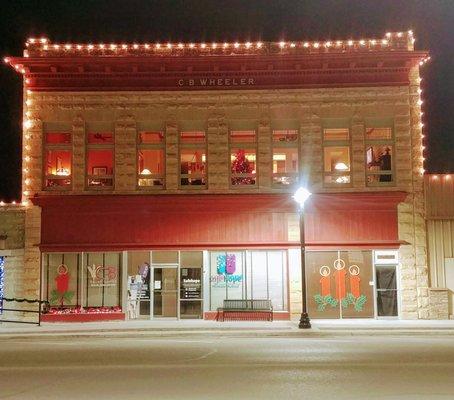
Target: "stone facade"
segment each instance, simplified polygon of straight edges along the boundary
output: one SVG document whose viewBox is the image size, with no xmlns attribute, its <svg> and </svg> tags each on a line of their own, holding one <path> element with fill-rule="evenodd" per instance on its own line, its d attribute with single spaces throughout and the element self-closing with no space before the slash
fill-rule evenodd
<svg viewBox="0 0 454 400">
<path fill-rule="evenodd" d="M 207 135 L 207 165 L 208 185 L 196 193 L 273 193 L 287 191 L 272 186 L 272 167 L 271 126 L 275 120 L 299 120 L 301 167 L 303 179 L 313 192 L 341 192 L 404 191 L 408 193 L 407 199 L 399 207 L 399 239 L 405 242 L 400 249 L 400 262 L 401 316 L 406 319 L 429 318 L 434 314 L 430 312 L 428 272 L 426 253 L 425 224 L 422 212 L 424 208 L 421 171 L 422 165 L 418 68 L 411 71 L 411 86 L 321 89 L 264 90 L 201 92 L 79 92 L 37 92 L 30 95 L 31 104 L 28 108 L 33 126 L 28 130 L 29 140 L 24 149 L 24 157 L 29 157 L 27 174 L 26 197 L 45 193 L 84 194 L 91 195 L 99 192 L 87 190 L 85 175 L 85 135 L 91 123 L 111 125 L 115 132 L 115 183 L 113 189 L 102 193 L 129 194 L 144 193 L 137 189 L 136 145 L 137 127 L 145 121 L 158 121 L 164 129 L 166 143 L 165 190 L 146 190 L 150 194 L 174 193 L 183 194 L 194 193 L 194 189 L 179 189 L 178 133 L 181 121 L 203 122 Z M 72 188 L 64 191 L 43 191 L 42 171 L 43 137 L 47 123 L 59 121 L 72 129 L 73 145 Z M 371 187 L 366 185 L 365 158 L 365 129 L 369 123 L 385 125 L 389 123 L 394 130 L 395 162 L 395 186 Z M 229 180 L 229 129 L 232 122 L 237 126 L 252 120 L 257 133 L 257 150 L 258 184 L 254 187 L 231 187 Z M 351 135 L 351 184 L 341 188 L 325 187 L 323 181 L 323 148 L 322 131 L 325 126 L 350 128 Z M 39 252 L 36 246 L 39 241 L 40 223 L 39 208 L 30 206 L 25 213 L 25 265 L 27 277 L 23 284 L 26 296 L 35 296 L 38 290 Z M 290 283 L 292 311 L 298 313 L 300 282 L 295 274 Z"/>
</svg>

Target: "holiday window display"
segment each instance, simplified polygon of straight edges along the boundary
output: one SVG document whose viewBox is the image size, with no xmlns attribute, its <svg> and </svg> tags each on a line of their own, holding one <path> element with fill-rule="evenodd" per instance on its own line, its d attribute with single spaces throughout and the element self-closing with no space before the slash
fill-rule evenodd
<svg viewBox="0 0 454 400">
<path fill-rule="evenodd" d="M 373 288 L 370 284 L 373 279 L 372 251 L 353 251 L 309 251 L 306 256 L 307 267 L 308 301 L 309 311 L 314 318 L 372 317 L 374 312 L 373 297 Z"/>
<path fill-rule="evenodd" d="M 231 181 L 232 185 L 255 185 L 255 176 L 236 176 L 234 175 L 251 174 L 255 174 L 255 170 L 254 163 L 248 159 L 247 155 L 245 150 L 239 149 L 235 154 L 231 164 L 231 171 L 232 175 Z"/>
</svg>

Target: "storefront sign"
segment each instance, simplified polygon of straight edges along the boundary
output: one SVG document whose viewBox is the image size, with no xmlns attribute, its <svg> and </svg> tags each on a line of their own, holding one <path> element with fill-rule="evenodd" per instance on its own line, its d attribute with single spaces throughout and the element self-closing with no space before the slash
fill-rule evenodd
<svg viewBox="0 0 454 400">
<path fill-rule="evenodd" d="M 112 266 L 108 266 L 104 267 L 101 265 L 97 265 L 93 264 L 92 266 L 87 266 L 88 273 L 90 274 L 91 282 L 90 286 L 95 287 L 102 287 L 117 286 L 117 278 L 118 274 L 117 271 L 117 267 Z"/>
<path fill-rule="evenodd" d="M 186 86 L 193 87 L 191 86 L 202 87 L 223 87 L 246 86 L 251 86 L 255 85 L 255 79 L 251 77 L 242 77 L 224 78 L 220 78 L 200 77 L 202 78 L 180 79 L 178 81 L 178 86 L 182 87 Z"/>
<path fill-rule="evenodd" d="M 243 274 L 235 274 L 236 270 L 236 258 L 235 254 L 227 254 L 225 255 L 218 255 L 216 261 L 216 269 L 217 275 L 210 276 L 211 286 L 215 288 L 225 288 L 226 284 L 230 288 L 235 288 L 240 287 L 243 279 Z"/>
</svg>

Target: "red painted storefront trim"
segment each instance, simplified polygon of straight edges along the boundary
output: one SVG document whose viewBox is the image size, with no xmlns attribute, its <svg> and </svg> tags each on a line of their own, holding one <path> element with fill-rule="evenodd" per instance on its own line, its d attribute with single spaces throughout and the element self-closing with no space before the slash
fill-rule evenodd
<svg viewBox="0 0 454 400">
<path fill-rule="evenodd" d="M 51 195 L 33 198 L 33 203 L 42 207 L 42 227 L 40 247 L 42 251 L 88 251 L 140 249 L 208 249 L 295 248 L 299 246 L 298 240 L 288 238 L 289 220 L 295 221 L 296 207 L 289 194 L 196 195 L 69 195 L 61 196 Z M 306 208 L 306 236 L 309 249 L 356 248 L 396 248 L 403 243 L 398 237 L 397 216 L 397 204 L 405 199 L 406 194 L 402 192 L 376 192 L 372 193 L 338 193 L 313 195 Z"/>
<path fill-rule="evenodd" d="M 54 323 L 63 322 L 87 322 L 108 321 L 112 321 L 125 320 L 125 313 L 120 312 L 118 313 L 96 313 L 74 314 L 42 314 L 41 319 L 42 322 Z"/>
</svg>

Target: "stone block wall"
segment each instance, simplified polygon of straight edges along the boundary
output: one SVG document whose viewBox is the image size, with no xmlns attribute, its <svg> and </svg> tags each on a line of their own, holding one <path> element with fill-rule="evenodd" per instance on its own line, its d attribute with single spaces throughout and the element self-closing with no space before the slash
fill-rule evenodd
<svg viewBox="0 0 454 400">
<path fill-rule="evenodd" d="M 272 172 L 271 128 L 274 120 L 290 119 L 299 121 L 301 168 L 303 180 L 314 192 L 406 191 L 408 196 L 398 209 L 399 239 L 406 242 L 400 249 L 402 318 L 429 318 L 428 272 L 426 255 L 425 225 L 422 213 L 424 208 L 421 171 L 422 165 L 419 93 L 419 75 L 416 67 L 410 75 L 410 86 L 397 87 L 316 89 L 294 90 L 264 90 L 200 92 L 54 93 L 37 92 L 30 95 L 33 101 L 28 108 L 33 124 L 27 132 L 28 138 L 25 142 L 24 153 L 28 159 L 23 181 L 27 191 L 26 197 L 44 193 L 42 178 L 43 135 L 47 121 L 64 121 L 72 126 L 73 140 L 73 186 L 68 190 L 59 192 L 52 189 L 52 194 L 99 194 L 87 189 L 85 183 L 85 144 L 86 126 L 92 121 L 104 121 L 113 125 L 115 132 L 115 188 L 102 193 L 133 194 L 194 193 L 194 189 L 179 189 L 179 150 L 178 138 L 181 120 L 206 120 L 207 146 L 207 167 L 208 185 L 196 193 L 291 193 L 291 189 L 272 187 Z M 141 121 L 162 121 L 166 144 L 165 190 L 137 190 L 136 146 L 137 128 Z M 365 168 L 365 129 L 369 119 L 381 121 L 393 121 L 395 152 L 394 169 L 396 174 L 394 186 L 367 187 Z M 255 120 L 257 136 L 258 187 L 232 188 L 229 181 L 229 123 L 236 119 Z M 322 132 L 326 121 L 344 120 L 351 133 L 351 184 L 344 187 L 325 187 L 323 181 L 323 147 Z M 30 274 L 23 289 L 30 295 L 39 291 L 36 285 L 39 269 L 39 252 L 36 246 L 39 241 L 40 219 L 38 207 L 28 207 L 25 218 L 26 239 L 24 258 Z M 290 277 L 291 297 L 296 303 L 300 297 L 297 279 Z"/>
<path fill-rule="evenodd" d="M 448 310 L 449 302 L 449 289 L 428 289 L 429 307 L 429 318 L 438 320 L 449 319 L 449 314 Z"/>
</svg>

